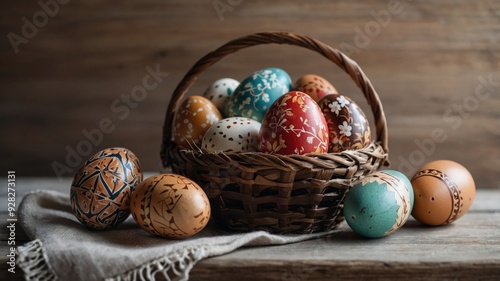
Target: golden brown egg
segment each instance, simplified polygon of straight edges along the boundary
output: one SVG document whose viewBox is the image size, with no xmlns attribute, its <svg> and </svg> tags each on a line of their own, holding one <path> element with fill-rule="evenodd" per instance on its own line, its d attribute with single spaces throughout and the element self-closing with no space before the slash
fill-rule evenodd
<svg viewBox="0 0 500 281">
<path fill-rule="evenodd" d="M 422 223 L 435 226 L 448 224 L 460 218 L 468 211 L 472 204 L 475 196 L 475 184 L 471 175 L 465 167 L 455 162 L 447 160 L 439 160 L 428 163 L 421 167 L 413 177 L 411 181 L 414 191 L 415 201 L 412 213 L 413 217 Z"/>
<path fill-rule="evenodd" d="M 201 96 L 190 96 L 181 104 L 175 116 L 172 131 L 175 143 L 180 146 L 187 148 L 190 148 L 195 145 L 199 146 L 206 131 L 215 123 L 222 119 L 222 115 L 213 103 L 206 98 Z"/>
<path fill-rule="evenodd" d="M 292 88 L 295 91 L 301 91 L 307 94 L 313 98 L 317 102 L 325 96 L 332 94 L 336 94 L 338 93 L 334 86 L 328 81 L 322 77 L 318 75 L 312 74 L 306 74 L 299 78 L 294 84 Z"/>
<path fill-rule="evenodd" d="M 137 186 L 133 193 L 130 206 L 132 215 L 139 226 L 148 232 L 162 237 L 180 239 L 194 235 L 203 229 L 209 222 L 211 211 L 210 205 L 207 197 L 203 190 L 193 181 L 183 176 L 172 174 L 161 174 L 150 177 Z"/>
</svg>

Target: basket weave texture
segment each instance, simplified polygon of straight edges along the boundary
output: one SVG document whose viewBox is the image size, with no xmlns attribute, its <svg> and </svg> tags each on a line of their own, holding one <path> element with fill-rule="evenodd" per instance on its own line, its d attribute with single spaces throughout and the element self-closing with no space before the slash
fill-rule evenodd
<svg viewBox="0 0 500 281">
<path fill-rule="evenodd" d="M 388 165 L 388 137 L 386 120 L 380 100 L 370 81 L 356 63 L 341 52 L 319 41 L 303 35 L 285 32 L 266 32 L 253 34 L 230 41 L 198 60 L 186 74 L 175 89 L 166 113 L 163 134 L 161 154 L 163 168 L 171 167 L 173 172 L 190 178 L 198 183 L 206 192 L 211 202 L 213 218 L 220 226 L 237 231 L 265 230 L 274 233 L 310 233 L 330 230 L 336 228 L 343 219 L 342 212 L 344 196 L 351 186 L 362 177 L 376 170 L 383 165 Z M 344 70 L 361 90 L 370 105 L 375 121 L 376 137 L 369 146 L 359 150 L 348 150 L 338 153 L 312 153 L 304 155 L 281 155 L 256 152 L 230 152 L 212 153 L 196 148 L 183 148 L 176 146 L 172 139 L 172 124 L 180 103 L 190 87 L 201 73 L 224 57 L 244 48 L 264 44 L 286 44 L 307 48 L 320 54 Z"/>
</svg>

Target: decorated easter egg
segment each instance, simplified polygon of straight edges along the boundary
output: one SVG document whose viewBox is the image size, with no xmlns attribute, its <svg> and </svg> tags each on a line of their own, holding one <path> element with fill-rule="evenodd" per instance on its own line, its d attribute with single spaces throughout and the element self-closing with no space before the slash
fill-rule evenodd
<svg viewBox="0 0 500 281">
<path fill-rule="evenodd" d="M 358 234 L 369 238 L 379 238 L 391 234 L 405 224 L 410 215 L 412 207 L 412 196 L 413 191 L 409 180 L 401 173 L 397 171 L 380 171 L 368 175 L 363 178 L 352 187 L 346 195 L 343 209 L 346 220 L 349 226 Z"/>
<path fill-rule="evenodd" d="M 370 138 L 371 136 L 369 123 L 364 113 L 356 103 L 346 96 L 337 94 L 324 96 L 318 103 L 325 117 L 328 126 L 330 143 L 329 146 L 329 152 L 340 152 L 346 150 L 353 150 L 360 149 L 370 144 Z"/>
<path fill-rule="evenodd" d="M 412 214 L 415 219 L 425 224 L 437 226 L 452 223 L 461 217 L 468 211 L 472 204 L 474 199 L 476 190 L 474 181 L 472 176 L 466 168 L 456 162 L 447 160 L 438 160 L 426 164 L 419 169 L 413 177 L 411 181 L 415 194 L 415 203 Z"/>
<path fill-rule="evenodd" d="M 225 116 L 230 117 L 238 116 L 243 117 L 247 117 L 261 122 L 264 115 L 276 99 L 291 90 L 291 78 L 285 71 L 279 68 L 266 68 L 255 72 L 244 79 L 236 89 L 228 101 L 225 107 Z"/>
<path fill-rule="evenodd" d="M 204 134 L 212 125 L 222 119 L 222 115 L 213 103 L 210 102 L 207 98 L 200 96 L 190 96 L 181 104 L 175 116 L 172 131 L 175 143 L 180 146 L 187 148 L 190 148 L 194 145 L 200 145 Z"/>
<path fill-rule="evenodd" d="M 205 134 L 202 141 L 202 148 L 212 152 L 229 151 L 241 152 L 256 151 L 258 142 L 258 136 L 261 126 L 260 122 L 244 117 L 230 117 L 221 120 L 212 126 Z"/>
<path fill-rule="evenodd" d="M 307 74 L 297 79 L 292 88 L 293 90 L 297 91 L 301 91 L 307 94 L 313 98 L 317 102 L 325 96 L 332 94 L 338 94 L 337 90 L 334 87 L 331 83 L 322 77 L 318 75 L 312 74 Z"/>
<path fill-rule="evenodd" d="M 162 237 L 180 239 L 194 235 L 203 229 L 209 222 L 211 211 L 210 205 L 207 197 L 204 191 L 193 181 L 183 176 L 174 174 L 160 174 L 148 178 L 138 185 L 132 194 L 131 205 L 131 212 L 135 220 L 141 228 L 152 234 Z"/>
<path fill-rule="evenodd" d="M 407 188 L 409 189 L 410 199 L 410 215 L 413 208 L 415 200 L 414 197 L 414 192 L 412 187 L 411 182 L 404 174 L 398 171 L 394 170 L 385 170 L 383 171 L 387 174 L 389 174 L 402 181 Z"/>
<path fill-rule="evenodd" d="M 213 103 L 221 113 L 224 112 L 224 108 L 227 101 L 232 94 L 236 88 L 240 83 L 236 80 L 232 78 L 224 78 L 217 80 L 208 87 L 205 92 L 203 96 L 205 97 Z"/>
<path fill-rule="evenodd" d="M 124 181 L 132 186 L 135 186 L 142 181 L 143 177 L 140 167 L 140 164 L 138 159 L 134 153 L 128 149 L 119 147 L 114 147 L 101 150 L 94 155 L 85 162 L 84 166 L 104 171 L 108 171 L 124 180 Z"/>
<path fill-rule="evenodd" d="M 325 118 L 316 102 L 309 96 L 302 92 L 296 91 L 292 91 L 278 98 L 265 115 L 259 133 L 259 141 L 258 148 L 260 152 L 275 153 L 284 155 L 297 154 L 304 154 L 313 152 L 320 153 L 324 153 L 328 151 L 328 129 Z"/>
<path fill-rule="evenodd" d="M 123 148 L 109 148 L 101 151 L 96 154 L 87 161 L 83 167 L 78 170 L 71 185 L 70 194 L 70 201 L 73 213 L 78 220 L 84 225 L 90 228 L 97 229 L 105 229 L 117 225 L 125 220 L 130 215 L 130 197 L 132 192 L 136 185 L 142 181 L 142 175 L 139 162 L 137 158 L 130 150 Z"/>
</svg>

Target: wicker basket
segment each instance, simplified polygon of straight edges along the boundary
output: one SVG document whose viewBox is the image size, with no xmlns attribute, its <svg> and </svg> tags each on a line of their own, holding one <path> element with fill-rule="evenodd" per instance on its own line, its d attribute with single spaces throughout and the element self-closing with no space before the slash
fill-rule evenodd
<svg viewBox="0 0 500 281">
<path fill-rule="evenodd" d="M 274 233 L 310 233 L 330 230 L 336 228 L 343 219 L 342 210 L 344 197 L 349 188 L 361 177 L 377 169 L 382 165 L 388 165 L 388 140 L 386 120 L 380 100 L 369 80 L 355 62 L 339 51 L 317 40 L 298 34 L 282 32 L 267 32 L 254 34 L 230 41 L 197 61 L 184 77 L 175 90 L 167 110 L 163 130 L 163 140 L 161 152 L 163 168 L 171 167 L 173 172 L 186 176 L 197 182 L 206 192 L 211 201 L 213 218 L 221 226 L 238 231 L 264 230 Z M 189 88 L 196 80 L 198 75 L 227 55 L 245 48 L 263 44 L 288 44 L 310 49 L 322 55 L 345 71 L 362 91 L 370 106 L 375 118 L 376 138 L 369 146 L 359 150 L 349 150 L 338 153 L 295 155 L 284 156 L 255 152 L 237 153 L 233 152 L 219 153 L 209 153 L 200 149 L 188 150 L 177 147 L 171 137 L 172 124 L 178 107 Z"/>
</svg>

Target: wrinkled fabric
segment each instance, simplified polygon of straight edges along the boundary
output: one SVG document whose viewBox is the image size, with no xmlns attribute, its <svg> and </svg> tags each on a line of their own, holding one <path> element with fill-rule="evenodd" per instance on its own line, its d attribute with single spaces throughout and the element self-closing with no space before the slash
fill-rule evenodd
<svg viewBox="0 0 500 281">
<path fill-rule="evenodd" d="M 152 280 L 158 278 L 164 280 L 188 280 L 190 271 L 197 262 L 205 258 L 225 254 L 245 246 L 281 245 L 316 238 L 330 234 L 339 230 L 322 233 L 299 235 L 275 235 L 262 231 L 243 233 L 234 233 L 221 230 L 211 223 L 199 233 L 185 240 L 172 240 L 154 236 L 141 229 L 130 216 L 125 222 L 114 228 L 106 230 L 91 230 L 80 224 L 71 211 L 69 195 L 60 192 L 43 190 L 31 192 L 24 197 L 19 207 L 18 216 L 21 226 L 32 241 L 18 248 L 19 265 L 25 273 L 27 280 Z"/>
</svg>

